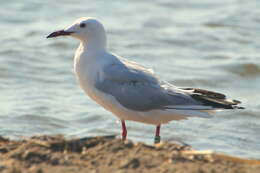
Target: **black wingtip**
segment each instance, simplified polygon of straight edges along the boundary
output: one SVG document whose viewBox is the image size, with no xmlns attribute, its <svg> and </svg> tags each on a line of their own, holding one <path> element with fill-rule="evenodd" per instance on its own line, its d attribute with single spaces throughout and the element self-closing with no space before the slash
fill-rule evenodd
<svg viewBox="0 0 260 173">
<path fill-rule="evenodd" d="M 235 109 L 245 109 L 245 107 L 236 106 Z"/>
<path fill-rule="evenodd" d="M 241 101 L 237 100 L 231 100 L 236 104 L 241 104 Z"/>
</svg>

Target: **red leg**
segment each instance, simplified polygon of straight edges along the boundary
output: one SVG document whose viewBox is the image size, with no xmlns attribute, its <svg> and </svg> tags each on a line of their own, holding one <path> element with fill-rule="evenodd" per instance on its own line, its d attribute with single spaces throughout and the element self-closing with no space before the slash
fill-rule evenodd
<svg viewBox="0 0 260 173">
<path fill-rule="evenodd" d="M 160 125 L 156 126 L 156 132 L 155 136 L 154 141 L 155 144 L 160 143 Z"/>
<path fill-rule="evenodd" d="M 122 140 L 125 141 L 127 136 L 127 131 L 126 127 L 125 122 L 124 120 L 121 120 L 122 128 Z"/>
<path fill-rule="evenodd" d="M 159 125 L 157 126 L 156 127 L 156 136 L 160 136 L 160 125 Z"/>
</svg>

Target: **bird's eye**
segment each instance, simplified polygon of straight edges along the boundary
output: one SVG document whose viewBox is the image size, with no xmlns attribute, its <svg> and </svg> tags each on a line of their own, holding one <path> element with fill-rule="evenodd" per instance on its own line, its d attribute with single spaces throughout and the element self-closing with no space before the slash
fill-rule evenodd
<svg viewBox="0 0 260 173">
<path fill-rule="evenodd" d="M 87 25 L 85 23 L 81 23 L 80 26 L 80 28 L 83 28 Z"/>
</svg>

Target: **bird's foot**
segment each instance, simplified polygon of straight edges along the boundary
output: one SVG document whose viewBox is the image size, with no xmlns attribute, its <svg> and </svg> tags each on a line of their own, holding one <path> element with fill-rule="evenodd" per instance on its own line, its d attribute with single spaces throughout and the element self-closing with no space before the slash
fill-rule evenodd
<svg viewBox="0 0 260 173">
<path fill-rule="evenodd" d="M 160 141 L 161 137 L 159 136 L 155 136 L 154 140 L 154 144 L 156 144 L 160 143 Z"/>
<path fill-rule="evenodd" d="M 124 135 L 122 135 L 122 141 L 126 141 L 126 136 Z"/>
</svg>

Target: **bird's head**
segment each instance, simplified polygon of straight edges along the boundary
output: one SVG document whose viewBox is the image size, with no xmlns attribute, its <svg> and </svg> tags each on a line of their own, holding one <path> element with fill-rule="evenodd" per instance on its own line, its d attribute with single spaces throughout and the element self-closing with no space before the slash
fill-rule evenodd
<svg viewBox="0 0 260 173">
<path fill-rule="evenodd" d="M 106 40 L 106 35 L 105 30 L 102 24 L 96 19 L 88 17 L 83 17 L 78 19 L 73 23 L 73 24 L 64 29 L 56 31 L 48 35 L 47 38 L 51 38 L 61 36 L 71 36 L 75 38 L 80 40 L 82 42 L 88 44 L 92 43 L 93 44 L 101 44 L 101 43 L 105 44 Z"/>
</svg>

